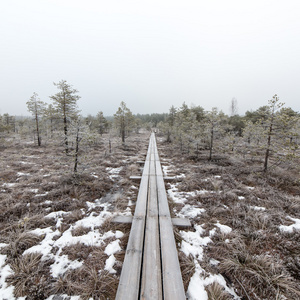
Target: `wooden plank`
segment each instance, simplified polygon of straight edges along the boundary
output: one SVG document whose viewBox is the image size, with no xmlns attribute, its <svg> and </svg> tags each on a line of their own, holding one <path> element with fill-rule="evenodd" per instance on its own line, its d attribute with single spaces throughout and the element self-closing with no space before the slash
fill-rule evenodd
<svg viewBox="0 0 300 300">
<path fill-rule="evenodd" d="M 130 179 L 136 181 L 140 181 L 142 177 L 143 176 L 130 176 Z"/>
<path fill-rule="evenodd" d="M 125 256 L 122 269 L 116 297 L 117 300 L 135 300 L 139 298 L 140 284 L 140 279 L 142 262 L 144 241 L 144 236 L 146 212 L 148 191 L 150 160 L 150 156 L 151 142 L 149 144 L 147 155 L 143 171 L 143 175 L 141 181 L 137 199 L 134 217 L 133 219 Z"/>
<path fill-rule="evenodd" d="M 170 219 L 166 217 L 160 216 L 159 220 L 160 224 L 160 234 L 161 248 L 162 270 L 163 288 L 165 300 L 182 300 L 186 299 L 182 278 L 181 273 L 175 241 L 174 236 L 173 228 Z"/>
<path fill-rule="evenodd" d="M 171 221 L 172 221 L 172 225 L 180 228 L 187 228 L 191 227 L 191 223 L 189 219 L 181 218 L 172 218 Z"/>
<path fill-rule="evenodd" d="M 166 176 L 162 178 L 164 178 L 164 181 L 169 182 L 171 182 L 175 180 L 176 178 L 177 177 Z"/>
<path fill-rule="evenodd" d="M 163 284 L 164 300 L 182 300 L 186 299 L 180 268 L 172 224 L 167 198 L 163 177 L 162 171 L 158 154 L 156 151 L 156 163 L 157 185 L 158 202 L 159 212 L 160 237 L 161 249 L 162 273 Z"/>
<path fill-rule="evenodd" d="M 186 228 L 191 227 L 191 223 L 189 219 L 181 218 L 172 218 L 171 221 L 172 221 L 172 225 L 181 228 Z M 133 216 L 126 216 L 118 215 L 114 217 L 113 217 L 111 221 L 112 223 L 121 224 L 131 224 L 133 219 Z"/>
<path fill-rule="evenodd" d="M 155 163 L 153 153 L 151 152 L 150 170 L 149 187 L 148 199 L 147 214 L 145 234 L 144 256 L 143 261 L 142 283 L 141 288 L 141 299 L 153 299 L 162 300 L 162 285 L 161 268 L 160 247 L 159 234 L 158 211 L 156 180 L 155 176 L 150 176 L 155 174 Z"/>
<path fill-rule="evenodd" d="M 114 217 L 113 217 L 111 221 L 112 223 L 121 224 L 131 224 L 133 219 L 133 217 L 131 216 L 126 216 L 118 215 Z"/>
<path fill-rule="evenodd" d="M 163 175 L 157 150 L 156 142 L 154 133 L 152 133 L 149 142 L 148 150 L 140 185 L 135 212 L 132 222 L 132 226 L 129 238 L 117 293 L 116 300 L 158 299 L 171 300 L 181 300 L 186 299 L 183 286 L 174 236 L 164 183 Z"/>
</svg>

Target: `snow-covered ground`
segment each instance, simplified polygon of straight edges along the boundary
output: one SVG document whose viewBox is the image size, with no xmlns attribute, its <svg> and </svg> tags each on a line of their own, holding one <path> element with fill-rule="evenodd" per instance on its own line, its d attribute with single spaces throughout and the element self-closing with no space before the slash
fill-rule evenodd
<svg viewBox="0 0 300 300">
<path fill-rule="evenodd" d="M 97 214 L 93 212 L 89 214 L 83 214 L 83 218 L 77 222 L 68 229 L 62 233 L 58 229 L 61 225 L 64 216 L 71 213 L 62 211 L 53 212 L 45 216 L 45 218 L 50 218 L 55 220 L 56 224 L 56 229 L 49 227 L 41 229 L 39 227 L 28 232 L 38 236 L 45 236 L 40 243 L 24 251 L 23 255 L 31 253 L 42 253 L 42 260 L 54 260 L 50 267 L 50 271 L 53 278 L 61 276 L 69 270 L 78 268 L 83 265 L 83 261 L 74 260 L 70 260 L 67 255 L 62 255 L 63 248 L 67 246 L 74 245 L 80 243 L 90 246 L 99 246 L 106 245 L 104 253 L 108 256 L 105 263 L 105 270 L 112 274 L 116 273 L 113 267 L 116 261 L 114 254 L 121 250 L 119 243 L 124 234 L 120 231 L 108 231 L 102 234 L 98 229 L 107 219 L 112 217 L 117 214 L 109 211 L 111 204 L 107 203 L 101 203 L 101 199 L 97 199 L 92 202 L 88 202 L 87 205 L 90 209 L 98 207 L 102 208 L 101 212 Z M 7 277 L 13 273 L 9 265 L 5 263 L 6 255 L 0 255 L 0 299 L 16 299 L 13 294 L 14 290 L 14 286 L 8 286 L 5 281 Z M 87 233 L 79 236 L 73 236 L 72 231 L 79 227 L 85 227 L 90 229 Z M 4 248 L 8 244 L 0 244 L 0 248 Z M 109 244 L 106 243 L 106 239 L 113 240 Z M 52 250 L 54 248 L 58 249 L 54 254 Z M 128 211 L 122 214 L 128 215 Z M 72 297 L 72 299 L 78 299 L 78 297 Z M 22 300 L 22 297 L 17 298 Z M 47 299 L 53 299 L 51 297 Z"/>
</svg>

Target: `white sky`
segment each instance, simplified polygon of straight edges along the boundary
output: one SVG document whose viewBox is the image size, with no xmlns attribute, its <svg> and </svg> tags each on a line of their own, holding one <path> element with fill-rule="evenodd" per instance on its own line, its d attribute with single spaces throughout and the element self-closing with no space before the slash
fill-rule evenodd
<svg viewBox="0 0 300 300">
<path fill-rule="evenodd" d="M 89 114 L 95 115 L 101 109 L 106 116 L 115 113 L 121 101 L 125 101 L 133 113 L 168 112 L 171 105 L 178 107 L 183 103 L 199 105 L 208 110 L 215 106 L 227 113 L 233 96 L 237 99 L 240 114 L 263 105 L 277 92 L 282 102 L 300 112 L 300 0 L 254 0 L 250 1 L 232 0 L 181 0 L 153 0 L 149 1 L 127 0 L 3 0 L 0 4 L 0 83 L 0 114 L 7 113 L 14 115 L 28 115 L 26 102 L 36 91 L 43 101 L 50 103 L 49 96 L 55 94 L 57 90 L 53 83 L 64 79 L 75 88 L 79 90 L 81 98 L 78 104 L 84 115 Z"/>
</svg>

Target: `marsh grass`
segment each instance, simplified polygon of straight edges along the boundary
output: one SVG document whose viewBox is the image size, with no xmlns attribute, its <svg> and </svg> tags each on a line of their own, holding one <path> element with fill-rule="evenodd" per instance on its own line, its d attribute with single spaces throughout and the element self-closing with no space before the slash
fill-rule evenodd
<svg viewBox="0 0 300 300">
<path fill-rule="evenodd" d="M 233 297 L 225 291 L 224 287 L 223 287 L 219 284 L 216 282 L 215 282 L 207 286 L 206 287 L 207 294 L 208 296 L 208 300 L 229 300 L 233 299 Z"/>
<path fill-rule="evenodd" d="M 190 255 L 191 256 L 187 256 L 181 252 L 179 252 L 179 260 L 181 271 L 183 281 L 184 285 L 184 289 L 186 290 L 188 289 L 188 285 L 192 276 L 193 276 L 195 271 L 195 267 L 194 258 Z"/>
<path fill-rule="evenodd" d="M 216 160 L 208 162 L 205 154 L 200 149 L 197 159 L 183 155 L 175 145 L 160 143 L 159 148 L 167 155 L 171 162 L 174 174 L 184 173 L 185 177 L 177 185 L 179 192 L 190 192 L 198 190 L 205 190 L 209 192 L 189 198 L 186 203 L 198 207 L 204 208 L 205 212 L 190 220 L 195 224 L 200 225 L 205 230 L 203 236 L 215 227 L 216 222 L 230 227 L 232 231 L 226 235 L 217 229 L 214 235 L 210 237 L 212 241 L 204 250 L 204 258 L 199 263 L 205 272 L 222 274 L 229 286 L 233 287 L 242 299 L 273 299 L 300 299 L 299 292 L 299 273 L 300 233 L 296 230 L 290 233 L 284 233 L 279 230 L 280 225 L 290 225 L 294 223 L 288 217 L 299 219 L 300 215 L 299 197 L 300 191 L 299 170 L 299 163 L 294 165 L 286 164 L 274 168 L 265 175 L 262 171 L 262 161 L 254 156 L 239 155 L 239 153 L 223 154 Z M 216 283 L 206 287 L 208 299 L 232 299 L 231 295 L 224 293 L 224 288 Z M 170 206 L 173 211 L 179 212 L 182 208 L 181 204 L 174 203 Z M 175 230 L 176 242 L 178 246 L 179 256 L 183 255 L 180 251 L 180 238 Z M 212 257 L 220 262 L 212 267 L 209 262 Z M 189 278 L 184 277 L 185 289 L 189 283 Z M 181 258 L 180 263 L 183 271 L 185 262 Z"/>
<path fill-rule="evenodd" d="M 119 137 L 111 137 L 112 152 L 109 151 L 108 136 L 103 135 L 99 142 L 85 146 L 84 151 L 81 156 L 77 175 L 72 174 L 73 157 L 64 155 L 63 146 L 49 140 L 40 150 L 33 143 L 27 144 L 25 139 L 18 139 L 13 143 L 6 143 L 5 147 L 1 149 L 0 166 L 1 170 L 0 185 L 0 242 L 9 244 L 1 249 L 1 254 L 7 255 L 6 263 L 12 268 L 13 273 L 8 279 L 8 283 L 15 286 L 15 296 L 30 299 L 46 299 L 49 295 L 61 294 L 76 295 L 84 299 L 114 299 L 131 225 L 117 225 L 110 222 L 109 218 L 100 226 L 94 226 L 93 230 L 99 230 L 100 234 L 104 234 L 108 231 L 121 230 L 125 234 L 120 240 L 120 245 L 123 250 L 115 254 L 117 260 L 114 267 L 118 273 L 112 275 L 104 270 L 107 255 L 103 252 L 106 246 L 113 238 L 106 239 L 101 247 L 79 243 L 62 248 L 62 254 L 67 254 L 70 260 L 79 260 L 83 262 L 83 266 L 76 270 L 70 270 L 59 278 L 52 277 L 49 271 L 49 266 L 54 262 L 41 260 L 41 253 L 22 255 L 26 249 L 38 244 L 44 239 L 46 235 L 34 235 L 29 231 L 39 228 L 50 228 L 58 233 L 52 240 L 57 240 L 68 229 L 78 221 L 92 213 L 97 216 L 104 208 L 100 205 L 108 194 L 120 194 L 112 201 L 107 198 L 110 204 L 109 212 L 123 212 L 127 207 L 129 197 L 136 199 L 136 190 L 128 192 L 132 184 L 129 175 L 139 171 L 135 161 L 141 160 L 147 148 L 149 134 L 128 137 L 125 148 L 121 145 Z M 88 226 L 80 226 L 72 230 L 72 235 L 79 237 L 86 234 L 93 229 Z M 107 167 L 116 167 L 124 166 L 119 178 L 110 179 Z M 65 211 L 58 228 L 56 218 L 45 218 L 50 212 Z M 58 254 L 59 247 L 52 247 L 51 254 Z M 87 205 L 87 201 L 96 205 L 91 207 Z"/>
<path fill-rule="evenodd" d="M 91 298 L 94 299 L 104 300 L 109 299 L 114 299 L 117 287 L 117 278 L 104 271 L 99 272 L 99 270 L 92 266 L 86 266 L 75 270 L 69 271 L 54 284 L 53 292 L 56 294 L 60 293 L 64 294 L 73 295 L 81 295 L 81 299 L 87 300 Z"/>
<path fill-rule="evenodd" d="M 41 253 L 29 253 L 19 257 L 13 260 L 10 264 L 13 274 L 8 277 L 7 282 L 15 287 L 14 292 L 15 297 L 21 297 L 28 296 L 28 299 L 45 299 L 49 294 L 49 285 L 48 281 L 49 273 L 49 261 L 41 262 Z"/>
<path fill-rule="evenodd" d="M 9 245 L 2 249 L 2 252 L 6 254 L 7 255 L 9 260 L 15 259 L 22 255 L 23 252 L 29 248 L 39 243 L 43 238 L 43 237 L 34 234 L 29 232 L 26 232 L 19 230 L 15 231 L 13 231 L 8 234 L 6 242 L 7 240 Z"/>
</svg>

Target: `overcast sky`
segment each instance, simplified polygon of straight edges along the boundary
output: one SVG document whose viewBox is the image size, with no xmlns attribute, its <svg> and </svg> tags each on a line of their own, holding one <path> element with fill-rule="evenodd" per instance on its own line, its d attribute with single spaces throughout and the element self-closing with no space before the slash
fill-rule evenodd
<svg viewBox="0 0 300 300">
<path fill-rule="evenodd" d="M 249 110 L 254 110 L 263 105 L 276 93 L 287 106 L 300 112 L 300 0 L 254 0 L 250 1 L 232 0 L 153 0 L 149 1 L 133 0 L 3 0 L 0 4 L 0 83 L 0 114 L 28 115 L 26 102 L 35 91 L 43 101 L 50 103 L 49 96 L 55 94 L 58 89 L 52 84 L 63 79 L 79 91 L 81 98 L 78 104 L 84 115 L 90 114 L 94 115 L 101 110 L 107 116 L 115 113 L 121 101 L 125 102 L 133 113 L 155 113 L 168 112 L 171 105 L 179 108 L 184 101 L 189 105 L 199 105 L 208 110 L 216 106 L 228 114 L 232 97 L 237 99 L 239 114 Z"/>
</svg>

